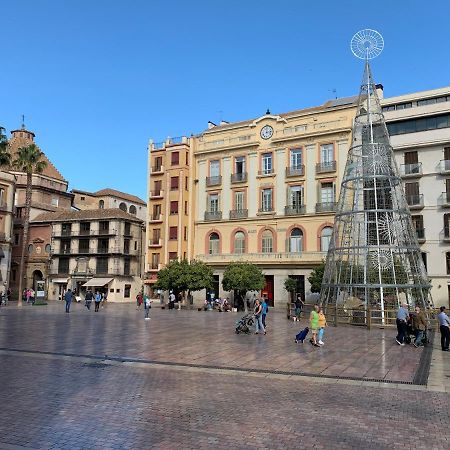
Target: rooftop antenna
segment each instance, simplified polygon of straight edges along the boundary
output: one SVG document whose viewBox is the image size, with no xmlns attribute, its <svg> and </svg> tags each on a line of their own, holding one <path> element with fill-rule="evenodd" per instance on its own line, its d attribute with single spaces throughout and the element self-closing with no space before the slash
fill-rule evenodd
<svg viewBox="0 0 450 450">
<path fill-rule="evenodd" d="M 26 129 L 25 124 L 25 115 L 22 114 L 22 122 L 21 129 L 24 130 Z"/>
<path fill-rule="evenodd" d="M 367 116 L 370 130 L 371 143 L 373 143 L 373 131 L 370 98 L 370 75 L 369 60 L 375 58 L 380 55 L 384 47 L 384 40 L 381 34 L 375 30 L 369 29 L 364 29 L 357 32 L 352 38 L 350 44 L 351 50 L 355 57 L 365 60 L 365 65 L 367 96 L 367 104 L 368 112 Z"/>
</svg>

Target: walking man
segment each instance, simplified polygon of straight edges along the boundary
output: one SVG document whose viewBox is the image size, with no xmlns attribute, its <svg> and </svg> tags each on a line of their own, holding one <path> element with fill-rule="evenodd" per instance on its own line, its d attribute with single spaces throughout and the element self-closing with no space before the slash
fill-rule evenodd
<svg viewBox="0 0 450 450">
<path fill-rule="evenodd" d="M 445 312 L 445 306 L 440 306 L 440 312 L 437 317 L 439 322 L 441 337 L 441 345 L 442 351 L 449 351 L 450 341 L 450 319 Z"/>
<path fill-rule="evenodd" d="M 95 312 L 98 312 L 99 310 L 100 305 L 102 300 L 102 296 L 100 292 L 97 291 L 96 295 L 95 296 Z"/>
<path fill-rule="evenodd" d="M 405 345 L 404 341 L 407 333 L 407 323 L 409 318 L 409 314 L 408 307 L 407 303 L 403 303 L 399 309 L 396 318 L 396 322 L 398 333 L 396 337 L 396 341 L 399 345 L 403 346 Z"/>
<path fill-rule="evenodd" d="M 415 336 L 414 347 L 418 347 L 422 345 L 423 336 L 427 326 L 425 314 L 421 311 L 420 307 L 416 306 L 415 313 L 412 318 L 413 332 L 414 330 Z"/>
<path fill-rule="evenodd" d="M 93 298 L 93 294 L 91 290 L 88 290 L 85 297 L 85 305 L 88 310 L 90 310 L 91 305 Z"/>
<path fill-rule="evenodd" d="M 71 290 L 72 289 L 68 289 L 64 296 L 65 301 L 66 303 L 66 307 L 65 311 L 66 313 L 70 313 L 70 308 L 73 297 L 73 294 Z"/>
<path fill-rule="evenodd" d="M 145 316 L 145 320 L 150 320 L 149 313 L 150 315 L 151 303 L 152 301 L 148 295 L 146 295 L 148 294 L 144 295 L 144 302 Z"/>
</svg>

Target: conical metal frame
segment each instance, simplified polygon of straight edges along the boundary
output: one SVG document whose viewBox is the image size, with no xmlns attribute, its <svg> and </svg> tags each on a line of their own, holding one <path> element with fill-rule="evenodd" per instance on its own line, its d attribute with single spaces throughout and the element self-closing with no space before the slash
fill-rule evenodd
<svg viewBox="0 0 450 450">
<path fill-rule="evenodd" d="M 368 61 L 366 59 L 364 75 L 359 97 L 357 114 L 353 126 L 352 141 L 342 181 L 333 234 L 328 251 L 321 293 L 321 303 L 326 306 L 363 303 L 367 308 L 380 309 L 383 322 L 386 309 L 396 308 L 400 303 L 407 302 L 410 306 L 431 307 L 430 285 L 397 166 Z"/>
</svg>

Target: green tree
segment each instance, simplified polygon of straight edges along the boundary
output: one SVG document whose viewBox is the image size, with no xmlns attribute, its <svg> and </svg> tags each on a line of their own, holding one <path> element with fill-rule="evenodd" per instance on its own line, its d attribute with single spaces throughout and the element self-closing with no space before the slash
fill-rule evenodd
<svg viewBox="0 0 450 450">
<path fill-rule="evenodd" d="M 0 127 L 0 166 L 4 167 L 5 166 L 10 166 L 11 160 L 11 156 L 9 152 L 7 150 L 8 145 L 8 141 L 6 136 L 5 133 L 5 129 L 2 127 Z"/>
<path fill-rule="evenodd" d="M 321 264 L 312 271 L 310 277 L 308 277 L 308 280 L 311 286 L 311 292 L 314 293 L 319 293 L 321 289 L 323 277 L 324 276 L 325 264 L 324 260 Z"/>
<path fill-rule="evenodd" d="M 177 292 L 182 292 L 187 291 L 189 296 L 192 292 L 212 287 L 213 281 L 213 270 L 203 262 L 194 260 L 189 263 L 187 260 L 177 261 L 179 260 L 173 260 L 165 267 L 158 272 L 158 279 L 154 286 L 155 288 L 165 290 L 173 290 Z"/>
<path fill-rule="evenodd" d="M 224 290 L 229 291 L 233 291 L 235 300 L 240 298 L 243 302 L 247 291 L 257 291 L 263 289 L 265 282 L 264 274 L 262 272 L 256 265 L 250 263 L 234 262 L 227 266 L 224 272 L 222 283 Z"/>
<path fill-rule="evenodd" d="M 31 206 L 32 186 L 32 177 L 34 173 L 42 173 L 47 164 L 42 158 L 44 153 L 34 144 L 27 145 L 29 146 L 19 148 L 16 156 L 12 163 L 13 168 L 21 172 L 25 173 L 27 177 L 25 203 L 23 236 L 21 254 L 19 273 L 18 302 L 18 306 L 22 306 L 22 298 L 24 271 L 25 252 L 27 247 L 29 230 L 29 219 Z"/>
<path fill-rule="evenodd" d="M 287 277 L 284 282 L 284 287 L 286 291 L 290 294 L 291 300 L 292 302 L 293 300 L 293 296 L 297 288 L 297 281 L 293 278 Z"/>
</svg>

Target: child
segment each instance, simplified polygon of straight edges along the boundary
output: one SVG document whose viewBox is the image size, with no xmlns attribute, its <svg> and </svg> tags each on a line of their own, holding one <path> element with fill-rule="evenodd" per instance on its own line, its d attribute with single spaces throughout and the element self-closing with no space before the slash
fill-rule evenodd
<svg viewBox="0 0 450 450">
<path fill-rule="evenodd" d="M 318 344 L 320 345 L 324 345 L 323 338 L 325 328 L 327 325 L 326 318 L 323 311 L 322 307 L 320 305 L 318 315 L 319 313 L 319 325 L 318 340 Z"/>
<path fill-rule="evenodd" d="M 149 314 L 150 312 L 151 307 L 151 303 L 152 301 L 148 295 L 145 295 L 144 298 L 145 319 L 146 320 L 150 320 Z"/>
<path fill-rule="evenodd" d="M 313 310 L 311 311 L 310 316 L 310 328 L 312 332 L 312 339 L 311 337 L 310 342 L 313 346 L 317 347 L 321 347 L 320 346 L 317 342 L 317 333 L 319 326 L 319 316 L 318 312 L 319 310 L 319 306 L 315 305 Z"/>
</svg>

